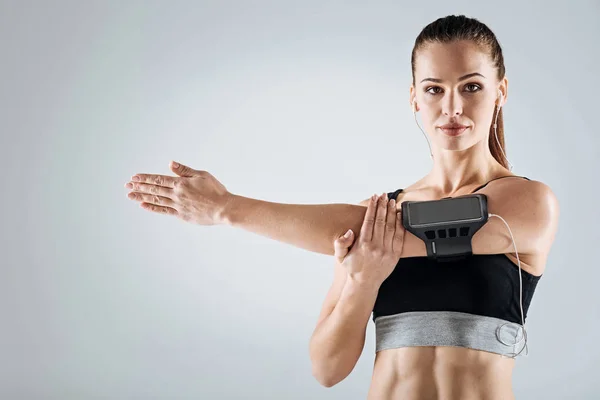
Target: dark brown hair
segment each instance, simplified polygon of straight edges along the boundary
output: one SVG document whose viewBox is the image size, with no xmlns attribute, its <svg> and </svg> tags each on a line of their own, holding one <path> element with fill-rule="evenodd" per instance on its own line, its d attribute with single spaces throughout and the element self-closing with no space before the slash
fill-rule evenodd
<svg viewBox="0 0 600 400">
<path fill-rule="evenodd" d="M 413 87 L 415 84 L 415 59 L 418 51 L 430 43 L 448 43 L 456 41 L 465 40 L 471 41 L 480 46 L 483 50 L 487 52 L 497 70 L 497 77 L 499 81 L 503 79 L 505 75 L 505 66 L 501 47 L 494 33 L 483 23 L 476 19 L 467 17 L 463 15 L 451 15 L 436 20 L 425 27 L 416 38 L 411 57 L 411 61 L 413 82 Z M 499 147 L 494 134 L 493 125 L 497 110 L 497 104 L 494 108 L 493 118 L 488 141 L 491 153 L 496 160 L 507 169 L 508 164 Z M 506 154 L 504 135 L 503 116 L 501 108 L 497 118 L 497 136 L 502 150 Z"/>
</svg>

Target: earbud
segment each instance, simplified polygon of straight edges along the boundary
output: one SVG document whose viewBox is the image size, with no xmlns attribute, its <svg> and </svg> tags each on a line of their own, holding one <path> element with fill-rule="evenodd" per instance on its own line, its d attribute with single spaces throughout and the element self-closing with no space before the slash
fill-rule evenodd
<svg viewBox="0 0 600 400">
<path fill-rule="evenodd" d="M 498 139 L 497 132 L 498 125 L 497 124 L 497 120 L 503 100 L 503 95 L 502 91 L 498 88 L 498 93 L 499 101 L 493 125 L 494 133 L 498 147 L 502 153 L 502 154 L 509 165 L 509 170 L 511 170 L 512 172 L 513 167 L 512 165 L 506 156 Z"/>
<path fill-rule="evenodd" d="M 416 99 L 413 99 L 411 105 L 412 103 L 412 109 L 414 114 L 417 110 L 416 109 Z"/>
</svg>

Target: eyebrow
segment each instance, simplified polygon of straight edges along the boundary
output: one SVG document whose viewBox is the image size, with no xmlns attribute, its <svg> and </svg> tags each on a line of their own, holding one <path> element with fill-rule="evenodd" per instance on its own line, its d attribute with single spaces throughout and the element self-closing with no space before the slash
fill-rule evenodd
<svg viewBox="0 0 600 400">
<path fill-rule="evenodd" d="M 471 73 L 463 76 L 458 80 L 459 82 L 467 79 L 474 76 L 479 76 L 485 79 L 485 78 L 482 74 L 475 72 L 476 73 Z M 443 81 L 444 80 L 433 78 L 426 78 L 421 81 L 421 83 L 422 83 L 426 81 L 429 81 L 437 83 L 442 83 Z"/>
</svg>

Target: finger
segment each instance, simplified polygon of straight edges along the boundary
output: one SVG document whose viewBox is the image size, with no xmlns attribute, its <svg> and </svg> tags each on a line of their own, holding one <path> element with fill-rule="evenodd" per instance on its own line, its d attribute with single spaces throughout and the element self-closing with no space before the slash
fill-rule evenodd
<svg viewBox="0 0 600 400">
<path fill-rule="evenodd" d="M 388 205 L 387 194 L 383 194 L 379 197 L 373 231 L 373 241 L 378 245 L 383 245 L 384 234 L 386 226 L 387 210 Z"/>
<path fill-rule="evenodd" d="M 353 231 L 349 230 L 346 234 L 335 240 L 334 243 L 335 256 L 339 262 L 343 261 L 344 257 L 348 254 L 350 245 L 352 244 L 354 238 L 353 235 Z"/>
<path fill-rule="evenodd" d="M 342 245 L 338 243 L 337 239 L 334 244 L 335 250 L 335 255 L 334 253 L 335 258 L 338 263 L 342 263 L 344 259 L 348 252 L 346 248 Z"/>
<path fill-rule="evenodd" d="M 171 170 L 180 176 L 185 177 L 192 177 L 198 175 L 200 171 L 197 171 L 186 165 L 181 164 L 174 161 L 173 160 L 170 164 L 170 166 Z"/>
<path fill-rule="evenodd" d="M 174 215 L 174 216 L 178 215 L 178 211 L 172 208 L 168 207 L 159 206 L 154 204 L 145 203 L 141 203 L 140 206 L 143 208 L 157 213 L 169 215 Z"/>
<path fill-rule="evenodd" d="M 140 193 L 129 193 L 128 196 L 129 199 L 146 203 L 151 204 L 170 207 L 175 209 L 175 203 L 169 198 L 156 195 L 152 195 Z"/>
<path fill-rule="evenodd" d="M 150 174 L 136 174 L 130 179 L 134 182 L 144 183 L 153 185 L 166 187 L 170 188 L 174 188 L 177 181 L 181 178 L 175 177 L 162 175 Z"/>
<path fill-rule="evenodd" d="M 402 218 L 402 209 L 400 208 L 396 215 L 396 226 L 392 246 L 393 252 L 395 256 L 400 257 L 402 253 L 403 249 L 405 234 L 405 229 L 403 225 Z"/>
<path fill-rule="evenodd" d="M 168 187 L 158 186 L 151 184 L 142 183 L 134 182 L 130 182 L 124 186 L 130 189 L 135 192 L 139 193 L 143 193 L 162 196 L 172 198 L 173 194 L 173 189 Z"/>
<path fill-rule="evenodd" d="M 367 242 L 371 241 L 373 233 L 373 229 L 375 218 L 378 199 L 377 195 L 373 195 L 369 202 L 361 228 L 359 237 L 359 241 L 363 242 Z"/>
<path fill-rule="evenodd" d="M 392 246 L 395 232 L 396 228 L 396 219 L 397 221 L 396 212 L 395 199 L 391 199 L 388 203 L 385 231 L 384 236 L 384 240 L 383 240 L 385 248 L 392 252 L 393 247 Z"/>
</svg>

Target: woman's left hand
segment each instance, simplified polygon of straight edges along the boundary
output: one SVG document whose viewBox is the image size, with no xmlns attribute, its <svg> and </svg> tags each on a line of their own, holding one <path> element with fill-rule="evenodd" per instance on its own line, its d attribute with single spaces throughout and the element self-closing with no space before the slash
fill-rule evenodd
<svg viewBox="0 0 600 400">
<path fill-rule="evenodd" d="M 343 236 L 337 239 L 334 243 L 336 261 L 346 268 L 349 277 L 358 282 L 379 287 L 393 271 L 399 260 L 403 249 L 405 230 L 401 221 L 401 211 L 396 211 L 395 200 L 388 201 L 385 193 L 378 197 L 374 195 L 369 202 L 358 238 L 354 239 L 354 234 L 350 229 L 347 236 Z"/>
</svg>

